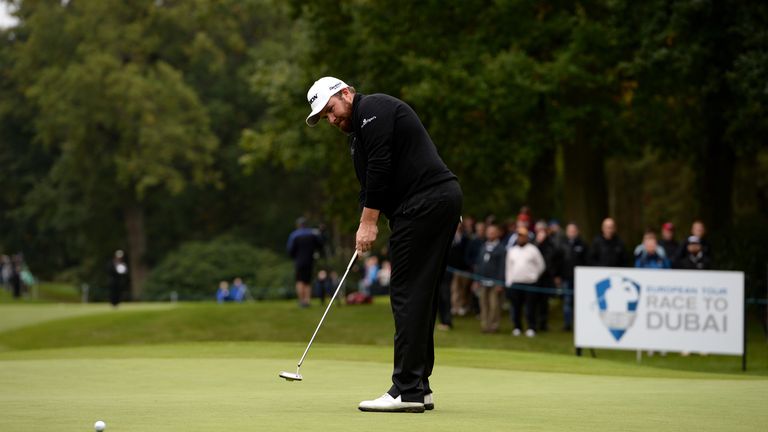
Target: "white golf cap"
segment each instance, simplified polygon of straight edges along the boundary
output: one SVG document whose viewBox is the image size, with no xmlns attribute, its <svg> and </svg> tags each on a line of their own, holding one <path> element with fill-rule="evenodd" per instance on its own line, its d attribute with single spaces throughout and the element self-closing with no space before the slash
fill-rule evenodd
<svg viewBox="0 0 768 432">
<path fill-rule="evenodd" d="M 319 114 L 325 107 L 331 97 L 344 88 L 349 86 L 338 78 L 330 77 L 322 77 L 316 81 L 310 88 L 307 94 L 307 99 L 311 108 L 311 112 L 306 119 L 306 123 L 311 127 L 317 125 L 319 118 Z"/>
</svg>

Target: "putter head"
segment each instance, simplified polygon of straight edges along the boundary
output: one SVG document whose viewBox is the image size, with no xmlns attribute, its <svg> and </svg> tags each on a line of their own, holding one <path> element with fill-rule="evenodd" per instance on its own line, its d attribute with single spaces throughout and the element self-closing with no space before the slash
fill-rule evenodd
<svg viewBox="0 0 768 432">
<path fill-rule="evenodd" d="M 281 371 L 278 376 L 288 381 L 302 381 L 303 379 L 302 375 L 298 373 L 287 372 L 285 371 Z"/>
</svg>

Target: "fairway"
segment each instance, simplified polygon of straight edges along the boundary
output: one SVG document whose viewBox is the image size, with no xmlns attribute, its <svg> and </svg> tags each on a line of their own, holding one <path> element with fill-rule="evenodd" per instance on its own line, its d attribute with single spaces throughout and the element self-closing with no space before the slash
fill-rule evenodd
<svg viewBox="0 0 768 432">
<path fill-rule="evenodd" d="M 651 358 L 639 365 L 630 358 L 634 354 L 599 351 L 599 358 L 577 357 L 569 353 L 571 334 L 554 332 L 533 339 L 478 335 L 474 319 L 459 320 L 453 332 L 438 334 L 437 367 L 433 376 L 436 410 L 422 414 L 386 414 L 358 412 L 358 401 L 379 396 L 388 388 L 391 369 L 391 318 L 386 301 L 365 307 L 335 307 L 301 371 L 305 381 L 292 383 L 277 378 L 281 370 L 292 371 L 321 312 L 320 308 L 298 309 L 289 301 L 226 306 L 207 303 L 185 304 L 128 305 L 115 311 L 103 305 L 0 305 L 0 431 L 90 431 L 95 420 L 103 419 L 109 431 L 333 430 L 340 431 L 419 429 L 428 431 L 565 430 L 760 430 L 767 422 L 768 381 L 765 377 L 765 344 L 754 339 L 753 372 L 747 375 L 732 370 L 738 359 L 720 356 Z"/>
</svg>

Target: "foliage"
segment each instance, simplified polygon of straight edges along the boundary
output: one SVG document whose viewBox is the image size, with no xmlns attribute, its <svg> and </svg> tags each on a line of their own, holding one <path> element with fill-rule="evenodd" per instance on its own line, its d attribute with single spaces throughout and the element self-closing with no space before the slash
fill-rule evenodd
<svg viewBox="0 0 768 432">
<path fill-rule="evenodd" d="M 267 249 L 253 247 L 246 243 L 229 237 L 221 237 L 209 242 L 191 242 L 183 244 L 175 251 L 168 254 L 153 271 L 147 282 L 146 295 L 148 299 L 167 299 L 172 291 L 176 291 L 180 299 L 213 299 L 220 280 L 231 282 L 234 277 L 241 277 L 250 288 L 251 294 L 257 298 L 286 296 L 290 293 L 292 266 L 289 260 Z"/>
<path fill-rule="evenodd" d="M 728 268 L 748 269 L 757 282 L 765 273 L 731 238 L 764 238 L 768 205 L 764 138 L 768 132 L 767 3 L 730 0 L 590 0 L 575 2 L 543 0 L 357 1 L 195 0 L 186 1 L 52 0 L 0 0 L 17 4 L 18 26 L 0 31 L 0 241 L 2 252 L 24 251 L 35 273 L 50 278 L 62 272 L 98 287 L 104 287 L 104 263 L 117 247 L 129 251 L 132 269 L 155 266 L 185 241 L 204 242 L 223 234 L 280 251 L 297 215 L 327 224 L 339 260 L 357 224 L 357 189 L 344 136 L 325 126 L 306 128 L 306 88 L 321 75 L 339 75 L 363 93 L 386 92 L 407 101 L 420 115 L 446 163 L 460 178 L 465 194 L 466 214 L 512 216 L 523 203 L 531 204 L 535 215 L 578 221 L 587 235 L 595 230 L 601 218 L 612 212 L 628 242 L 646 227 L 671 219 L 686 227 L 692 217 L 704 217 Z"/>
</svg>

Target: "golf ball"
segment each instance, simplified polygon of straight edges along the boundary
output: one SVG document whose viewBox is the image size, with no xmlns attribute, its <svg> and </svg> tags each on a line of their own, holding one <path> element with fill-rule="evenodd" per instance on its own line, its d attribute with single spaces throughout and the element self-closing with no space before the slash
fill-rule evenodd
<svg viewBox="0 0 768 432">
<path fill-rule="evenodd" d="M 99 432 L 104 431 L 104 430 L 106 427 L 106 425 L 104 421 L 99 420 L 94 423 L 94 427 L 97 432 Z"/>
</svg>

